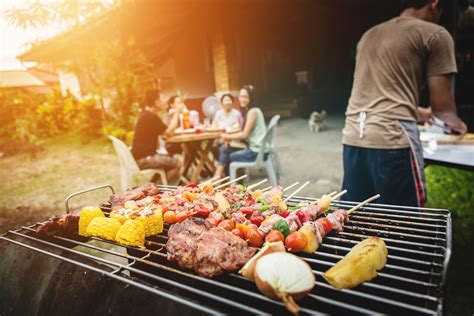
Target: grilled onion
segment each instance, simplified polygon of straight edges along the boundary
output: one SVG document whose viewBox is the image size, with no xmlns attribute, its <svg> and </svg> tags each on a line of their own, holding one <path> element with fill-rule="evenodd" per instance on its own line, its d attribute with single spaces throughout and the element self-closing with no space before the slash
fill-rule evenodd
<svg viewBox="0 0 474 316">
<path fill-rule="evenodd" d="M 254 281 L 254 276 L 255 266 L 258 260 L 264 256 L 271 253 L 280 252 L 284 252 L 286 251 L 282 241 L 277 242 L 273 242 L 267 243 L 260 249 L 258 253 L 251 258 L 242 268 L 239 273 L 248 279 Z"/>
<path fill-rule="evenodd" d="M 300 309 L 295 300 L 301 299 L 309 293 L 315 285 L 315 277 L 310 266 L 300 258 L 289 253 L 281 252 L 275 252 L 267 255 L 259 259 L 256 264 L 254 274 L 255 281 L 258 288 L 265 296 L 272 298 L 277 298 L 283 301 L 288 310 L 294 314 L 298 313 Z"/>
</svg>

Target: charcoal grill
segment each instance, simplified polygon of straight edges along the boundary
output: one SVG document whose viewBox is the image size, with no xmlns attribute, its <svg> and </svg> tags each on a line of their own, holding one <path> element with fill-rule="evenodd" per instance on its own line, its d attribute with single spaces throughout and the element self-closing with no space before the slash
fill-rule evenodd
<svg viewBox="0 0 474 316">
<path fill-rule="evenodd" d="M 300 255 L 312 268 L 316 278 L 316 285 L 312 292 L 300 302 L 302 314 L 338 313 L 347 314 L 443 314 L 443 291 L 451 250 L 451 218 L 448 210 L 428 208 L 421 208 L 376 204 L 369 204 L 352 214 L 342 233 L 331 232 L 315 254 Z M 207 279 L 180 268 L 166 259 L 167 226 L 164 234 L 147 238 L 146 249 L 127 247 L 95 238 L 85 240 L 60 237 L 41 239 L 34 233 L 39 223 L 10 231 L 0 236 L 1 240 L 13 247 L 18 246 L 67 263 L 85 271 L 93 271 L 102 277 L 116 280 L 128 289 L 137 288 L 166 303 L 161 311 L 173 313 L 182 310 L 191 310 L 195 314 L 282 314 L 287 313 L 282 303 L 262 296 L 254 283 L 235 273 L 229 273 L 214 279 Z M 332 288 L 320 275 L 340 260 L 356 243 L 369 236 L 380 236 L 385 242 L 389 252 L 387 264 L 375 279 L 353 289 L 339 290 Z M 349 209 L 357 203 L 347 201 L 331 203 L 331 208 Z M 313 201 L 317 199 L 306 197 L 293 197 L 288 203 L 293 206 L 303 201 Z M 164 191 L 177 189 L 172 186 L 159 186 Z M 101 208 L 107 213 L 111 209 L 105 205 Z M 176 309 L 169 310 L 170 306 Z"/>
</svg>

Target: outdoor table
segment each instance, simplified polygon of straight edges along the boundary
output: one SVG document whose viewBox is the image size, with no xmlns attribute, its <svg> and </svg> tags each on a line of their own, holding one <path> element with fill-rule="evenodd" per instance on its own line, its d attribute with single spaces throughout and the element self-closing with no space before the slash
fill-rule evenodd
<svg viewBox="0 0 474 316">
<path fill-rule="evenodd" d="M 425 147 L 423 153 L 424 159 L 426 164 L 440 165 L 450 167 L 471 171 L 474 171 L 474 145 L 446 144 L 438 144 L 436 149 L 430 149 Z"/>
<path fill-rule="evenodd" d="M 213 140 L 220 138 L 221 132 L 217 131 L 215 132 L 188 133 L 176 134 L 166 138 L 166 143 L 178 143 L 182 145 L 184 153 L 184 164 L 183 177 L 191 183 L 196 183 L 199 179 L 200 173 L 204 168 L 213 174 L 215 171 L 215 165 L 213 160 L 209 158 L 212 148 Z M 190 168 L 194 161 L 197 165 L 190 178 L 188 174 Z"/>
</svg>

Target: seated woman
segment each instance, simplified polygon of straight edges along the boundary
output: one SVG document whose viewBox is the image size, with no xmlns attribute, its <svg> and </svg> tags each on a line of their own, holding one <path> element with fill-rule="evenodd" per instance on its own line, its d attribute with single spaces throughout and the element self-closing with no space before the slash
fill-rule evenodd
<svg viewBox="0 0 474 316">
<path fill-rule="evenodd" d="M 238 110 L 233 107 L 234 103 L 234 97 L 230 94 L 223 94 L 220 100 L 221 101 L 222 109 L 218 110 L 215 115 L 212 124 L 213 127 L 222 129 L 226 131 L 233 130 L 240 130 L 243 122 L 242 114 Z"/>
<path fill-rule="evenodd" d="M 177 111 L 169 117 L 168 127 L 166 126 L 157 114 L 160 109 L 159 100 L 161 92 L 157 90 L 151 90 L 146 92 L 145 99 L 140 105 L 141 108 L 135 128 L 134 137 L 131 151 L 140 169 L 165 169 L 169 183 L 173 183 L 177 181 L 180 175 L 181 164 L 179 160 L 169 156 L 157 154 L 157 143 L 159 135 L 171 135 L 178 126 L 178 115 L 179 111 Z"/>
<path fill-rule="evenodd" d="M 264 117 L 262 111 L 254 105 L 255 101 L 255 89 L 250 85 L 246 85 L 241 88 L 239 95 L 239 100 L 243 113 L 245 113 L 245 121 L 243 129 L 241 132 L 233 133 L 226 133 L 221 135 L 222 140 L 226 143 L 221 146 L 218 165 L 214 177 L 222 177 L 226 168 L 232 161 L 249 162 L 254 161 L 257 156 L 266 133 L 266 127 Z M 229 148 L 227 144 L 232 141 L 245 141 L 248 146 L 247 148 L 233 152 L 229 151 L 225 147 Z"/>
</svg>

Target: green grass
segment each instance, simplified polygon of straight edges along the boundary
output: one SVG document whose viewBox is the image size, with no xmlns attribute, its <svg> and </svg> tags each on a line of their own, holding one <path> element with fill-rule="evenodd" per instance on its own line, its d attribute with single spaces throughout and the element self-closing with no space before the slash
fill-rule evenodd
<svg viewBox="0 0 474 316">
<path fill-rule="evenodd" d="M 65 212 L 64 200 L 70 194 L 89 187 L 102 184 L 111 184 L 117 191 L 119 187 L 119 163 L 111 144 L 104 139 L 96 140 L 88 144 L 82 144 L 78 138 L 70 135 L 66 135 L 45 141 L 44 149 L 34 160 L 25 153 L 0 159 L 0 176 L 2 180 L 0 184 L 0 231 L 38 220 L 43 220 L 53 214 L 61 214 Z M 98 204 L 109 199 L 110 191 L 104 190 L 73 198 L 71 205 L 75 208 L 91 204 Z"/>
</svg>

